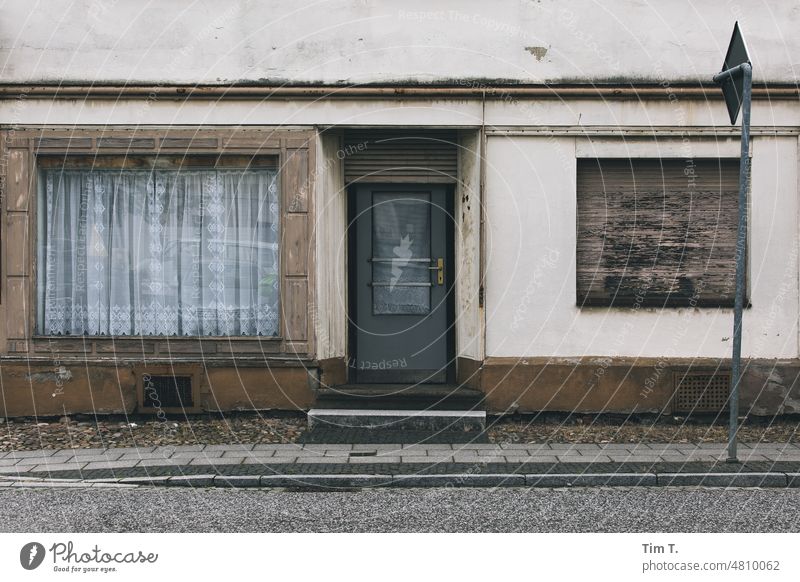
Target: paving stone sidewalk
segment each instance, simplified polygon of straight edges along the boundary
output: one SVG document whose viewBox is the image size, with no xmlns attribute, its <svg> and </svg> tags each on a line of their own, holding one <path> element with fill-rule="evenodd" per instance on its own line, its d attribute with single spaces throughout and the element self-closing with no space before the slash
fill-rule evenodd
<svg viewBox="0 0 800 582">
<path fill-rule="evenodd" d="M 217 467 L 256 464 L 415 464 L 486 463 L 501 464 L 548 463 L 552 464 L 621 463 L 665 463 L 720 462 L 726 459 L 726 445 L 722 444 L 650 444 L 423 444 L 403 445 L 381 444 L 325 445 L 321 444 L 199 445 L 129 448 L 40 450 L 0 453 L 0 475 L 154 467 L 175 467 L 198 466 Z M 800 444 L 763 443 L 739 445 L 739 460 L 748 463 L 800 462 Z"/>
<path fill-rule="evenodd" d="M 201 445 L 133 448 L 44 450 L 0 453 L 0 486 L 134 486 L 138 485 L 275 487 L 456 486 L 589 486 L 684 485 L 800 487 L 800 444 L 740 444 L 739 464 L 726 463 L 725 444 L 469 444 L 349 444 Z"/>
</svg>

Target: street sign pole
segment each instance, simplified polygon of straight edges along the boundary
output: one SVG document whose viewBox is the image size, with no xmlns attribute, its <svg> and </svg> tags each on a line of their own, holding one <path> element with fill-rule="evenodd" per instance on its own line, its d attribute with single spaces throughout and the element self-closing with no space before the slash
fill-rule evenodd
<svg viewBox="0 0 800 582">
<path fill-rule="evenodd" d="M 745 286 L 747 230 L 747 193 L 749 182 L 749 142 L 752 84 L 752 68 L 747 50 L 737 21 L 722 71 L 712 79 L 722 86 L 732 124 L 735 124 L 740 107 L 742 112 L 741 147 L 739 172 L 738 225 L 735 257 L 736 261 L 733 342 L 731 372 L 731 389 L 729 407 L 728 462 L 733 463 L 738 462 L 737 451 L 738 418 L 739 408 L 739 395 L 742 375 L 741 362 L 742 321 Z"/>
</svg>

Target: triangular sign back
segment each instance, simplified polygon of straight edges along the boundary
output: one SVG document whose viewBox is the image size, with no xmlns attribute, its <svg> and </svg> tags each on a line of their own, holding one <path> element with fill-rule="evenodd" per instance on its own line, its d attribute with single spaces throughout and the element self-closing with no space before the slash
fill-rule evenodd
<svg viewBox="0 0 800 582">
<path fill-rule="evenodd" d="M 722 83 L 722 89 L 729 115 L 732 124 L 735 124 L 741 107 L 743 96 L 744 76 L 740 71 L 734 75 L 725 79 Z M 730 42 L 723 66 L 722 71 L 731 69 L 743 63 L 750 63 L 750 59 L 746 44 L 737 21 L 734 26 L 732 37 Z"/>
</svg>

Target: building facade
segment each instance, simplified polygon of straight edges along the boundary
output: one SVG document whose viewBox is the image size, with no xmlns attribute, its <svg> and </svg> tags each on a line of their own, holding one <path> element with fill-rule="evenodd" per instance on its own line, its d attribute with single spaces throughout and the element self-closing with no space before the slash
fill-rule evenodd
<svg viewBox="0 0 800 582">
<path fill-rule="evenodd" d="M 319 3 L 229 2 L 214 12 L 187 0 L 144 12 L 139 3 L 85 0 L 47 19 L 21 0 L 5 3 L 0 21 L 2 201 L 0 273 L 0 412 L 1 416 L 310 408 L 321 390 L 351 384 L 464 386 L 481 391 L 489 413 L 551 411 L 661 413 L 722 410 L 729 387 L 740 130 L 730 125 L 720 91 L 709 80 L 719 70 L 734 22 L 739 19 L 753 56 L 754 84 L 747 260 L 747 306 L 744 319 L 742 411 L 757 415 L 800 412 L 798 197 L 799 92 L 793 64 L 800 16 L 791 3 L 658 6 L 645 1 L 584 2 L 526 1 L 429 3 L 338 0 Z"/>
</svg>

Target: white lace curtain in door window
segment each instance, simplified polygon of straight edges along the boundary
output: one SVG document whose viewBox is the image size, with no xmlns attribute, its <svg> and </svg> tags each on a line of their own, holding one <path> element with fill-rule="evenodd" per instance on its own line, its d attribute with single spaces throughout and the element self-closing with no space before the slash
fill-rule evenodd
<svg viewBox="0 0 800 582">
<path fill-rule="evenodd" d="M 61 170 L 44 172 L 39 239 L 39 332 L 53 335 L 226 336 L 277 336 L 279 319 L 278 210 L 277 174 L 274 170 L 156 171 Z"/>
</svg>

